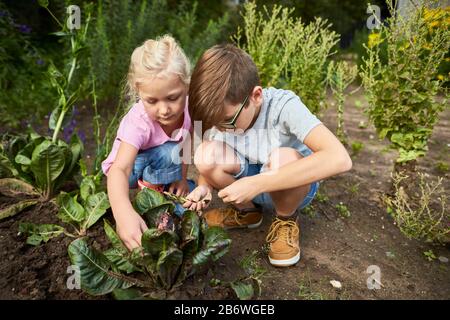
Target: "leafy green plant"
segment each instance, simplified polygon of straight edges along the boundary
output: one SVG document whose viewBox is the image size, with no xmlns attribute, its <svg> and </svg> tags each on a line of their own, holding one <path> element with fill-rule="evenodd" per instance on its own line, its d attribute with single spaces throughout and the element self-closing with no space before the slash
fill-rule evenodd
<svg viewBox="0 0 450 320">
<path fill-rule="evenodd" d="M 149 296 L 151 292 L 165 292 L 181 285 L 186 278 L 192 275 L 209 261 L 216 261 L 228 251 L 231 241 L 223 229 L 218 227 L 208 227 L 198 216 L 196 212 L 186 211 L 180 220 L 174 213 L 175 205 L 158 192 L 148 189 L 144 189 L 137 194 L 133 204 L 137 212 L 145 218 L 149 229 L 143 233 L 141 240 L 143 246 L 129 252 L 111 226 L 105 221 L 105 231 L 113 247 L 103 252 L 90 248 L 85 238 L 77 239 L 70 244 L 68 250 L 72 264 L 78 266 L 80 271 L 82 289 L 92 295 L 102 295 L 114 292 L 114 296 L 118 299 L 127 298 L 144 298 Z M 122 273 L 139 273 L 142 277 L 132 277 Z"/>
<path fill-rule="evenodd" d="M 443 82 L 437 78 L 438 67 L 443 60 L 449 49 L 450 30 L 448 27 L 436 29 L 429 29 L 430 17 L 426 18 L 426 9 L 423 5 L 415 7 L 405 14 L 409 18 L 404 20 L 404 15 L 397 13 L 391 0 L 389 0 L 388 5 L 392 14 L 376 33 L 371 34 L 372 40 L 366 47 L 367 55 L 362 66 L 361 76 L 369 105 L 367 112 L 381 139 L 386 138 L 391 142 L 391 146 L 399 151 L 398 163 L 412 162 L 427 153 L 427 143 L 439 114 L 446 105 L 446 99 L 437 99 L 437 93 L 443 89 Z M 387 57 L 386 62 L 381 61 L 381 44 L 386 46 Z"/>
<path fill-rule="evenodd" d="M 364 143 L 359 141 L 355 141 L 351 143 L 352 153 L 353 155 L 357 155 L 364 147 Z"/>
<path fill-rule="evenodd" d="M 59 139 L 55 143 L 48 137 L 41 136 L 34 132 L 31 132 L 27 135 L 17 135 L 5 134 L 1 136 L 0 151 L 0 166 L 2 169 L 0 179 L 0 193 L 12 197 L 17 197 L 20 201 L 0 210 L 0 219 L 14 215 L 21 211 L 27 207 L 43 201 L 47 201 L 52 198 L 56 191 L 60 189 L 67 180 L 72 178 L 79 170 L 79 160 L 83 151 L 83 144 L 77 135 L 73 135 L 69 144 Z"/>
<path fill-rule="evenodd" d="M 351 213 L 347 207 L 343 202 L 339 202 L 339 204 L 336 204 L 335 207 L 340 215 L 341 216 L 344 218 L 349 218 L 351 215 Z"/>
<path fill-rule="evenodd" d="M 264 5 L 262 11 L 258 11 L 255 2 L 247 2 L 244 6 L 243 18 L 244 22 L 243 28 L 239 28 L 233 39 L 237 45 L 250 54 L 259 70 L 261 81 L 264 86 L 278 86 L 292 90 L 297 93 L 308 108 L 315 113 L 319 111 L 325 95 L 327 70 L 326 66 L 328 57 L 333 54 L 332 50 L 340 37 L 332 30 L 326 20 L 318 18 L 308 24 L 303 23 L 300 18 L 292 17 L 293 10 L 275 4 L 270 11 Z M 244 36 L 246 42 L 242 41 Z"/>
<path fill-rule="evenodd" d="M 436 260 L 437 258 L 432 250 L 430 248 L 430 250 L 423 252 L 423 253 L 427 260 L 431 262 L 432 261 Z"/>
<path fill-rule="evenodd" d="M 71 230 L 62 226 L 54 224 L 47 224 L 39 225 L 25 222 L 19 225 L 19 232 L 28 236 L 25 243 L 36 246 L 62 234 L 75 238 L 84 236 L 89 228 L 95 224 L 106 212 L 110 206 L 107 195 L 104 191 L 98 191 L 98 186 L 95 181 L 95 176 L 85 176 L 81 182 L 80 189 L 71 194 L 64 192 L 60 193 L 56 199 L 56 202 L 59 208 L 58 217 L 64 224 L 70 226 Z"/>
<path fill-rule="evenodd" d="M 450 170 L 449 165 L 449 164 L 443 161 L 438 161 L 436 164 L 436 166 L 437 170 L 438 170 L 444 173 L 448 172 Z"/>
<path fill-rule="evenodd" d="M 335 96 L 337 104 L 337 125 L 336 134 L 339 139 L 343 144 L 347 144 L 347 140 L 344 128 L 344 121 L 343 117 L 344 113 L 344 104 L 346 96 L 345 91 L 348 86 L 354 81 L 357 75 L 357 66 L 355 65 L 351 66 L 348 62 L 344 61 L 339 61 L 336 63 L 333 61 L 331 61 L 328 66 L 327 80 Z"/>
<path fill-rule="evenodd" d="M 413 185 L 420 190 L 420 194 L 406 193 L 405 189 L 402 185 L 402 181 L 409 177 L 401 173 L 396 173 L 392 175 L 394 190 L 393 196 L 384 196 L 383 199 L 387 206 L 387 211 L 393 218 L 400 230 L 406 237 L 431 242 L 445 243 L 449 241 L 448 236 L 450 232 L 449 221 L 450 223 L 450 215 L 447 209 L 446 205 L 448 194 L 442 185 L 443 178 L 438 178 L 436 181 L 428 182 L 424 173 L 418 173 L 419 180 Z"/>
</svg>

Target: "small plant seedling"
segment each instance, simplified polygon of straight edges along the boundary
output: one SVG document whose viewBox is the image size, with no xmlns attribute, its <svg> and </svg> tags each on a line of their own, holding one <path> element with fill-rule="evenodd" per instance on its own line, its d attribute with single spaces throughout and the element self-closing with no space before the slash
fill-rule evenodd
<svg viewBox="0 0 450 320">
<path fill-rule="evenodd" d="M 430 250 L 423 252 L 423 253 L 427 260 L 431 262 L 432 261 L 436 260 L 437 258 L 431 249 Z"/>
<path fill-rule="evenodd" d="M 353 155 L 356 155 L 363 149 L 364 145 L 363 143 L 358 141 L 353 141 L 355 142 L 352 142 L 351 146 Z"/>
<path fill-rule="evenodd" d="M 316 195 L 316 200 L 321 203 L 325 203 L 329 201 L 329 197 L 326 195 L 320 192 L 319 191 Z"/>
<path fill-rule="evenodd" d="M 345 204 L 342 203 L 344 202 L 339 202 L 335 207 L 340 215 L 344 218 L 348 218 L 352 215 L 351 214 L 349 210 Z"/>
<path fill-rule="evenodd" d="M 447 163 L 443 161 L 440 161 L 436 163 L 436 169 L 441 172 L 444 173 L 450 172 L 449 171 L 449 167 L 448 163 Z"/>
</svg>

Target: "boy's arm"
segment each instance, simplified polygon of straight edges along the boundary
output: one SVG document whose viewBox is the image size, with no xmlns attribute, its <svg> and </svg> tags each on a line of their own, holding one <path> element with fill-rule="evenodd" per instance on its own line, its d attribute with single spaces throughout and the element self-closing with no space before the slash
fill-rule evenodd
<svg viewBox="0 0 450 320">
<path fill-rule="evenodd" d="M 255 182 L 260 181 L 262 192 L 270 192 L 298 187 L 304 185 L 330 177 L 350 170 L 352 166 L 352 161 L 346 149 L 330 130 L 322 124 L 312 129 L 305 139 L 304 142 L 314 153 L 306 157 L 288 164 L 274 171 L 261 174 Z"/>
<path fill-rule="evenodd" d="M 345 148 L 335 136 L 322 123 L 313 128 L 306 137 L 304 143 L 315 152 L 311 155 L 288 164 L 278 169 L 253 176 L 242 178 L 220 191 L 219 195 L 222 199 L 237 203 L 244 203 L 249 201 L 257 195 L 261 193 L 279 191 L 297 187 L 315 182 L 346 171 L 350 170 L 352 166 L 352 161 Z"/>
</svg>

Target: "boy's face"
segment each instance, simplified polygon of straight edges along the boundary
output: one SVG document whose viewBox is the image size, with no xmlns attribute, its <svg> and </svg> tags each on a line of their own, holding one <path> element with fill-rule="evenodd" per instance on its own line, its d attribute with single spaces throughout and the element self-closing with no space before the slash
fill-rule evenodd
<svg viewBox="0 0 450 320">
<path fill-rule="evenodd" d="M 224 109 L 225 116 L 223 122 L 230 123 L 233 118 L 235 118 L 234 127 L 235 125 L 235 130 L 240 130 L 244 131 L 251 127 L 259 114 L 260 108 L 262 104 L 262 88 L 258 86 L 253 89 L 253 90 L 248 97 L 245 105 L 241 108 L 243 101 L 236 104 L 232 104 L 225 102 Z M 234 130 L 230 127 L 220 126 L 220 123 L 218 126 L 219 130 L 223 131 L 228 130 Z"/>
<path fill-rule="evenodd" d="M 153 79 L 145 81 L 139 85 L 139 95 L 143 103 L 147 113 L 151 119 L 158 122 L 163 126 L 170 126 L 176 124 L 184 114 L 184 109 L 186 101 L 187 87 L 177 75 L 172 74 L 172 75 L 161 77 L 154 77 Z"/>
</svg>

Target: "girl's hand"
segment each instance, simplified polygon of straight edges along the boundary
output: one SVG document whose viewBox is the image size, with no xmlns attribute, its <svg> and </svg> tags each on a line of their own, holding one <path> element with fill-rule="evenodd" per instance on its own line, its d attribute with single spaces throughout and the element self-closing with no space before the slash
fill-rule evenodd
<svg viewBox="0 0 450 320">
<path fill-rule="evenodd" d="M 116 230 L 119 236 L 129 250 L 132 251 L 133 249 L 141 246 L 141 236 L 148 228 L 145 222 L 137 212 L 131 212 L 116 218 Z"/>
<path fill-rule="evenodd" d="M 261 193 L 258 188 L 258 183 L 257 185 L 251 177 L 244 177 L 234 182 L 228 186 L 223 189 L 219 191 L 218 196 L 222 199 L 224 203 L 240 204 L 247 203 L 253 200 L 254 197 Z"/>
<path fill-rule="evenodd" d="M 187 208 L 190 210 L 196 211 L 200 211 L 207 207 L 209 204 L 212 198 L 212 194 L 210 188 L 204 185 L 200 185 L 197 187 L 186 197 L 188 201 L 186 201 L 183 205 L 183 207 Z"/>
<path fill-rule="evenodd" d="M 171 193 L 176 195 L 177 196 L 186 196 L 189 192 L 189 187 L 188 183 L 186 179 L 181 179 L 183 180 L 176 181 L 171 184 L 168 191 Z M 174 192 L 175 190 L 176 192 L 176 193 Z"/>
</svg>

